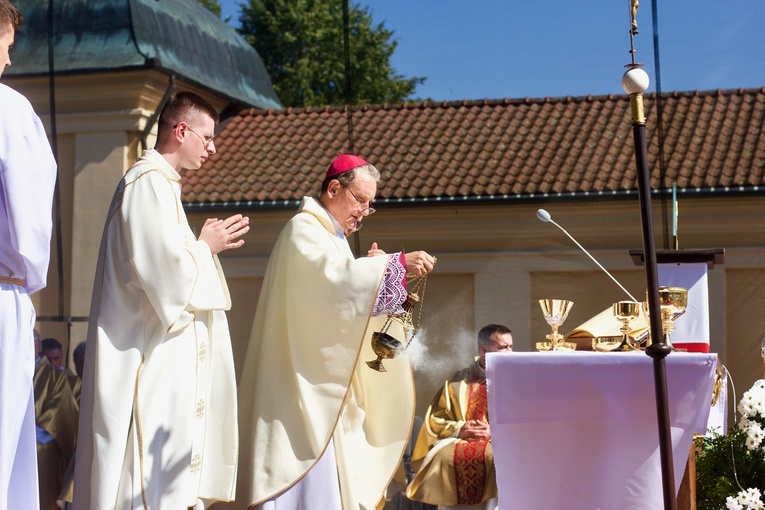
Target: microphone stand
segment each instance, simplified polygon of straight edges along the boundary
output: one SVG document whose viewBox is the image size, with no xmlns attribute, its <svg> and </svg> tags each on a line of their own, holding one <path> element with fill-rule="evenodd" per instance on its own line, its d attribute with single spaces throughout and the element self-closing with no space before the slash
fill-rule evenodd
<svg viewBox="0 0 765 510">
<path fill-rule="evenodd" d="M 542 221 L 551 223 L 563 232 L 567 236 L 602 270 L 622 291 L 626 293 L 633 302 L 639 302 L 620 282 L 607 270 L 570 234 L 564 228 L 554 221 L 546 210 L 540 209 L 537 213 L 538 218 Z"/>
<path fill-rule="evenodd" d="M 638 178 L 637 182 L 640 206 L 649 313 L 650 331 L 653 342 L 645 351 L 653 360 L 654 383 L 657 413 L 664 505 L 665 510 L 676 510 L 673 458 L 669 414 L 665 358 L 673 349 L 664 342 L 662 331 L 658 286 L 657 260 L 652 225 L 650 175 L 648 166 L 645 130 L 645 116 L 643 106 L 643 92 L 648 88 L 648 75 L 641 69 L 642 64 L 635 63 L 634 37 L 637 33 L 636 15 L 638 6 L 638 0 L 631 0 L 631 21 L 630 40 L 632 63 L 625 66 L 629 69 L 622 78 L 622 86 L 629 95 L 632 118 L 633 135 Z"/>
</svg>

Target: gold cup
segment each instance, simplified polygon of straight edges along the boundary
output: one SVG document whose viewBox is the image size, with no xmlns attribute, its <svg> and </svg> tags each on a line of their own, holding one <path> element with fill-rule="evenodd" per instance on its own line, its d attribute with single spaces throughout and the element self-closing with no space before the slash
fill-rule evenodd
<svg viewBox="0 0 765 510">
<path fill-rule="evenodd" d="M 607 336 L 603 337 L 596 337 L 592 339 L 592 346 L 593 350 L 600 352 L 611 352 L 617 350 L 621 346 L 623 342 L 623 338 L 620 336 Z"/>
<path fill-rule="evenodd" d="M 617 320 L 622 322 L 621 332 L 622 334 L 622 343 L 621 348 L 625 350 L 636 350 L 639 348 L 633 344 L 629 335 L 631 329 L 630 324 L 632 321 L 639 317 L 640 311 L 640 303 L 633 301 L 620 301 L 613 304 L 613 314 Z"/>
<path fill-rule="evenodd" d="M 687 306 L 687 289 L 680 287 L 673 287 L 661 286 L 659 289 L 659 300 L 662 322 L 662 331 L 664 338 L 664 342 L 671 347 L 670 335 L 674 330 L 674 321 L 685 313 Z M 649 317 L 649 311 L 648 300 L 642 303 L 644 314 Z"/>
<path fill-rule="evenodd" d="M 545 320 L 551 327 L 551 333 L 545 336 L 548 341 L 549 339 L 550 349 L 540 348 L 540 344 L 544 344 L 547 342 L 537 342 L 537 350 L 574 350 L 576 346 L 573 342 L 567 342 L 567 344 L 573 344 L 573 348 L 569 345 L 562 345 L 563 336 L 558 331 L 559 326 L 565 321 L 573 305 L 572 301 L 560 299 L 541 299 L 539 301 Z"/>
</svg>

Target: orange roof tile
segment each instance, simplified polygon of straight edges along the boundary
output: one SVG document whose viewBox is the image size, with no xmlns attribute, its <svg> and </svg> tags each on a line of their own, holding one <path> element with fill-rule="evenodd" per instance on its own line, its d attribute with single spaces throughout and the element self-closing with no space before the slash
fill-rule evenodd
<svg viewBox="0 0 765 510">
<path fill-rule="evenodd" d="M 376 202 L 525 198 L 532 197 L 636 194 L 636 168 L 628 96 L 611 96 L 450 102 L 355 107 L 353 113 L 354 150 L 377 167 L 382 175 Z M 202 169 L 184 172 L 183 196 L 187 206 L 290 207 L 304 195 L 316 195 L 325 168 L 338 152 L 349 152 L 347 112 L 343 106 L 305 109 L 246 110 L 224 122 L 216 138 L 217 151 Z M 665 189 L 675 180 L 679 189 L 689 192 L 758 191 L 765 182 L 765 88 L 662 94 L 663 146 L 660 152 L 655 95 L 645 96 L 646 132 L 652 189 L 659 187 L 659 158 L 662 153 Z"/>
</svg>

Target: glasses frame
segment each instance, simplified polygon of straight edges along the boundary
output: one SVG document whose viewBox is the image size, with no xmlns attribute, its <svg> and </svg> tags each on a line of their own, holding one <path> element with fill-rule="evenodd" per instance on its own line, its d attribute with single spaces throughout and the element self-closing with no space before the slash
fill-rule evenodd
<svg viewBox="0 0 765 510">
<path fill-rule="evenodd" d="M 212 142 L 213 143 L 216 135 L 212 134 L 213 135 L 209 135 L 209 140 L 206 135 L 205 137 L 191 127 L 188 123 L 182 122 L 186 127 L 191 132 L 198 136 L 203 143 L 203 147 L 206 151 Z M 173 129 L 174 129 L 181 123 L 179 123 L 175 125 L 174 124 Z"/>
<path fill-rule="evenodd" d="M 343 188 L 350 192 L 353 197 L 357 202 L 357 205 L 360 212 L 364 213 L 365 216 L 369 216 L 375 213 L 376 209 L 372 206 L 371 201 L 367 202 L 362 202 L 348 186 Z M 365 207 L 364 205 L 365 203 L 369 204 Z"/>
</svg>

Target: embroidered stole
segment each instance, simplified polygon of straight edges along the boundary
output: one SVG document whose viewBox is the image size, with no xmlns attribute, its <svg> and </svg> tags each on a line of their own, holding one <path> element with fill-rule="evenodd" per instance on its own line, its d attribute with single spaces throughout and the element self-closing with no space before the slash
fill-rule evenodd
<svg viewBox="0 0 765 510">
<path fill-rule="evenodd" d="M 471 505 L 481 503 L 488 478 L 486 467 L 485 456 L 488 445 L 488 440 L 468 441 L 459 440 L 455 444 L 453 458 L 456 482 L 457 497 L 459 505 Z M 488 422 L 488 404 L 485 378 L 482 382 L 471 383 L 469 388 L 467 412 L 465 416 L 465 420 L 478 420 Z"/>
</svg>

